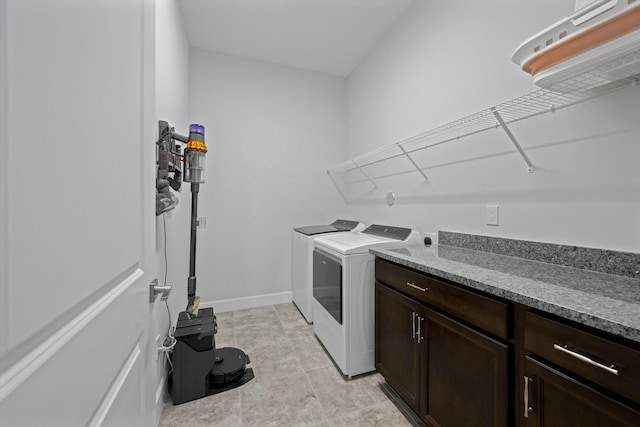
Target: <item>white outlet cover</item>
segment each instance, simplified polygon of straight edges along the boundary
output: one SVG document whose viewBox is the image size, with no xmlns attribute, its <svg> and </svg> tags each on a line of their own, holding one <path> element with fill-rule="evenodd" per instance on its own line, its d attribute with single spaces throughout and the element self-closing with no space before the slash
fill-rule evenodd
<svg viewBox="0 0 640 427">
<path fill-rule="evenodd" d="M 495 226 L 499 225 L 499 206 L 497 205 L 487 205 L 486 208 L 486 224 Z"/>
</svg>

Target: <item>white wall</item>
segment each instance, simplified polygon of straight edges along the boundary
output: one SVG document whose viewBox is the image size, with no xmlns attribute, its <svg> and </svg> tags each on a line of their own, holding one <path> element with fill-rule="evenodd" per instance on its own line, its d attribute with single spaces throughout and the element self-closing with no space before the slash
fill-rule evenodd
<svg viewBox="0 0 640 427">
<path fill-rule="evenodd" d="M 417 172 L 378 182 L 378 188 L 361 195 L 347 207 L 348 214 L 364 221 L 409 226 L 425 231 L 446 230 L 640 252 L 640 171 L 634 161 L 640 156 L 640 129 L 637 122 L 640 88 L 631 88 L 580 105 L 513 125 L 512 129 L 534 164 L 535 172 L 528 175 L 524 162 L 502 130 L 489 131 L 420 154 L 429 182 L 425 184 Z M 353 156 L 398 141 L 536 89 L 529 77 L 510 61 L 511 53 L 522 41 L 573 11 L 574 2 L 569 0 L 553 2 L 509 1 L 478 1 L 417 1 L 369 54 L 348 79 L 348 155 Z M 500 226 L 485 225 L 486 204 L 498 204 L 500 208 Z M 383 203 L 387 190 L 396 193 L 398 203 L 390 208 Z"/>
<path fill-rule="evenodd" d="M 182 16 L 182 10 L 177 0 L 156 0 L 156 71 L 155 88 L 156 100 L 155 123 L 157 135 L 158 120 L 167 121 L 179 134 L 188 135 L 189 51 L 189 46 Z M 159 268 L 158 275 L 159 283 L 173 286 L 168 302 L 171 313 L 170 320 L 165 304 L 159 300 L 153 306 L 151 327 L 155 336 L 159 335 L 164 339 L 170 326 L 175 325 L 178 314 L 186 304 L 186 280 L 189 266 L 185 262 L 185 247 L 188 251 L 188 243 L 189 199 L 188 186 L 183 186 L 183 192 L 176 194 L 180 201 L 176 209 L 155 218 L 155 251 Z M 167 376 L 166 362 L 162 360 L 156 367 L 153 387 L 157 399 L 166 401 Z M 165 242 L 167 262 L 165 264 Z"/>
<path fill-rule="evenodd" d="M 185 135 L 188 131 L 188 102 L 189 80 L 189 45 L 185 26 L 182 16 L 182 10 L 177 0 L 156 0 L 156 102 L 157 114 L 160 120 L 168 121 L 171 125 L 176 127 L 176 132 Z"/>
<path fill-rule="evenodd" d="M 158 0 L 156 4 L 156 119 L 167 121 L 179 134 L 188 135 L 189 117 L 188 113 L 189 71 L 189 46 L 182 16 L 182 10 L 177 0 Z M 183 185 L 182 191 L 176 194 L 180 202 L 175 209 L 161 216 L 156 217 L 156 254 L 160 265 L 159 278 L 161 284 L 165 283 L 165 266 L 167 273 L 166 283 L 172 285 L 173 289 L 169 299 L 174 325 L 179 308 L 184 309 L 182 302 L 186 297 L 186 279 L 187 271 L 184 265 L 184 245 L 188 245 L 188 234 L 183 231 L 188 228 L 188 213 L 189 199 L 188 186 Z M 161 323 L 165 333 L 169 325 L 166 307 L 162 304 L 157 307 L 163 317 Z M 167 265 L 164 259 L 165 225 L 166 231 Z"/>
<path fill-rule="evenodd" d="M 206 183 L 201 186 L 199 216 L 207 217 L 207 228 L 198 232 L 197 287 L 203 302 L 215 302 L 216 311 L 291 300 L 290 235 L 292 227 L 332 221 L 343 204 L 325 173 L 326 168 L 345 157 L 346 106 L 345 80 L 337 77 L 226 55 L 191 49 L 190 107 L 191 121 L 203 124 L 206 128 L 207 158 Z M 188 246 L 183 251 L 188 256 Z"/>
<path fill-rule="evenodd" d="M 7 127 L 7 116 L 8 112 L 7 93 L 7 85 L 8 81 L 7 72 L 8 51 L 7 30 L 7 0 L 0 0 L 0 301 L 6 301 L 8 290 L 8 249 L 7 245 L 8 229 L 8 191 L 7 154 L 8 150 Z M 8 323 L 7 314 L 3 304 L 0 304 L 2 308 L 0 315 L 0 355 L 3 355 L 7 348 Z"/>
</svg>

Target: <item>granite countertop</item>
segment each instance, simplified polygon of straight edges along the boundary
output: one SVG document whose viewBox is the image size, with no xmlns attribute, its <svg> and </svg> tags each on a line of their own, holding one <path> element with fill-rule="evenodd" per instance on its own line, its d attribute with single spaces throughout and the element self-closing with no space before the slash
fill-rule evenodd
<svg viewBox="0 0 640 427">
<path fill-rule="evenodd" d="M 473 288 L 549 313 L 640 343 L 640 279 L 581 269 L 454 246 L 435 245 L 392 249 L 371 249 L 371 253 L 380 258 Z"/>
</svg>

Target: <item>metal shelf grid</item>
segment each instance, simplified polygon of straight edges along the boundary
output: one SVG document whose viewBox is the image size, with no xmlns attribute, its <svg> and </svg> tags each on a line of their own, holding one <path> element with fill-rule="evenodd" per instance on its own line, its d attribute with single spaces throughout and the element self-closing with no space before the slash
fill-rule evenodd
<svg viewBox="0 0 640 427">
<path fill-rule="evenodd" d="M 549 86 L 501 103 L 392 144 L 380 148 L 359 156 L 328 169 L 328 175 L 340 175 L 345 183 L 360 182 L 363 176 L 375 186 L 375 176 L 369 176 L 366 171 L 368 167 L 397 158 L 406 157 L 425 180 L 428 180 L 422 169 L 411 157 L 412 153 L 502 126 L 527 163 L 529 172 L 533 172 L 533 167 L 509 129 L 507 125 L 542 114 L 569 107 L 626 87 L 637 85 L 640 80 L 640 48 L 637 51 L 615 60 Z M 358 178 L 349 180 L 348 176 L 357 170 Z"/>
</svg>

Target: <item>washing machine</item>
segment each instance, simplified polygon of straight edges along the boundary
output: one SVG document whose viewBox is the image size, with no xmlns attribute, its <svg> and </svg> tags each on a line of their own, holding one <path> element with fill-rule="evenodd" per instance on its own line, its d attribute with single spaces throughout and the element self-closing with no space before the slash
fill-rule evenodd
<svg viewBox="0 0 640 427">
<path fill-rule="evenodd" d="M 375 318 L 374 308 L 375 256 L 369 253 L 370 248 L 392 248 L 422 245 L 424 241 L 420 233 L 412 229 L 374 224 L 360 232 L 336 234 L 319 237 L 314 240 L 313 263 L 313 308 L 314 318 L 313 329 L 315 334 L 344 375 L 351 377 L 375 370 L 375 340 L 374 336 Z"/>
<path fill-rule="evenodd" d="M 328 225 L 316 225 L 294 228 L 292 234 L 292 297 L 295 304 L 308 323 L 313 323 L 312 300 L 312 256 L 314 247 L 313 242 L 315 238 L 332 233 L 342 233 L 354 231 L 360 231 L 365 229 L 365 225 L 357 221 L 339 219 Z"/>
</svg>

